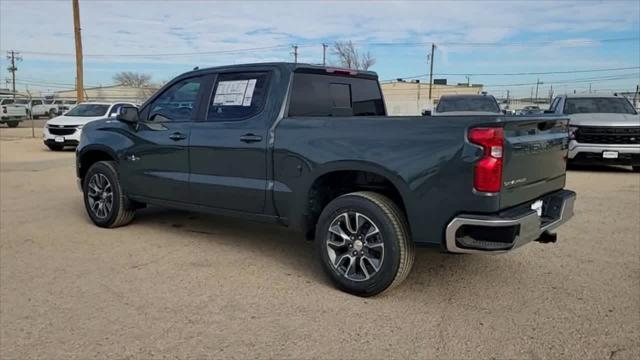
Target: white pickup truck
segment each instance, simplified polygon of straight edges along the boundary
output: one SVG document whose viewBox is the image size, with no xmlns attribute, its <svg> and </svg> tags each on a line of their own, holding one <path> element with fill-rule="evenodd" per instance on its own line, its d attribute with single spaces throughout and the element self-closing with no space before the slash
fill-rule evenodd
<svg viewBox="0 0 640 360">
<path fill-rule="evenodd" d="M 52 102 L 41 99 L 31 99 L 31 100 L 22 98 L 24 99 L 16 99 L 16 103 L 21 105 L 25 108 L 27 112 L 27 116 L 31 116 L 36 119 L 42 116 L 53 117 L 57 116 L 59 112 L 58 109 L 58 105 Z"/>
<path fill-rule="evenodd" d="M 18 126 L 20 122 L 27 117 L 27 115 L 25 107 L 20 105 L 16 104 L 16 100 L 12 98 L 2 98 L 0 101 L 0 123 L 6 123 L 10 127 L 14 128 Z"/>
</svg>

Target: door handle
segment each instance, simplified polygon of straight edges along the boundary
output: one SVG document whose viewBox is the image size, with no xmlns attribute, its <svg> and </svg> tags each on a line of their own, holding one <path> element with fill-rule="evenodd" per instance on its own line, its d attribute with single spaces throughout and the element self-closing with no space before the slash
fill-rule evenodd
<svg viewBox="0 0 640 360">
<path fill-rule="evenodd" d="M 172 140 L 177 141 L 186 139 L 186 136 L 183 134 L 179 132 L 176 132 L 172 134 L 168 137 Z"/>
<path fill-rule="evenodd" d="M 250 133 L 251 134 L 246 134 L 240 137 L 240 140 L 243 142 L 247 143 L 258 142 L 262 141 L 262 137 L 257 135 L 252 134 Z"/>
</svg>

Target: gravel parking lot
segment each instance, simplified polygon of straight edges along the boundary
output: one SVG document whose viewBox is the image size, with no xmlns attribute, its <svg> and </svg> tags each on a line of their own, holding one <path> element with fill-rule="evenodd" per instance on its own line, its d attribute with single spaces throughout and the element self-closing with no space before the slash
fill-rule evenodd
<svg viewBox="0 0 640 360">
<path fill-rule="evenodd" d="M 96 228 L 87 218 L 75 183 L 74 152 L 49 152 L 39 139 L 31 139 L 30 123 L 15 129 L 0 128 L 0 355 L 1 359 L 174 358 L 454 358 L 640 358 L 640 175 L 623 168 L 592 168 L 569 171 L 567 187 L 578 192 L 575 218 L 559 230 L 559 244 L 531 244 L 511 254 L 496 256 L 452 256 L 420 248 L 412 273 L 401 287 L 379 297 L 362 299 L 335 290 L 325 278 L 309 244 L 299 235 L 278 227 L 152 207 L 139 212 L 131 226 L 110 230 Z"/>
</svg>

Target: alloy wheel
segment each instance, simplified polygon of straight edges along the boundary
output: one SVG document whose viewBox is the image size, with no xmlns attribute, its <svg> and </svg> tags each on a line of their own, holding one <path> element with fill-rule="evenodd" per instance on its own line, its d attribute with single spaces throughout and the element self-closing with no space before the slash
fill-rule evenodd
<svg viewBox="0 0 640 360">
<path fill-rule="evenodd" d="M 331 263 L 336 271 L 346 278 L 353 281 L 366 281 L 376 274 L 381 268 L 384 256 L 384 243 L 378 227 L 370 218 L 358 212 L 352 211 L 347 211 L 336 216 L 329 226 L 326 242 L 326 249 Z"/>
<path fill-rule="evenodd" d="M 87 196 L 90 210 L 97 217 L 101 219 L 107 218 L 111 213 L 113 206 L 113 189 L 111 183 L 105 175 L 101 173 L 96 173 L 89 179 L 87 192 Z"/>
</svg>

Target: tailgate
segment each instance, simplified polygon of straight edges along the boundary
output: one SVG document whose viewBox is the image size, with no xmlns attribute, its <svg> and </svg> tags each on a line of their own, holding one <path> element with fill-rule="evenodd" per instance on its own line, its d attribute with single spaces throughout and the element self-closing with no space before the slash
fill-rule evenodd
<svg viewBox="0 0 640 360">
<path fill-rule="evenodd" d="M 501 194 L 500 207 L 505 208 L 534 200 L 544 194 L 564 188 L 565 183 L 566 161 L 568 149 L 568 119 L 542 116 L 533 118 L 506 118 L 504 129 L 504 153 L 503 183 Z"/>
</svg>

